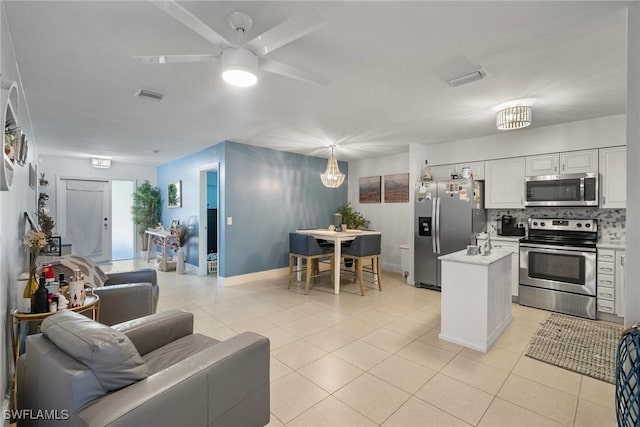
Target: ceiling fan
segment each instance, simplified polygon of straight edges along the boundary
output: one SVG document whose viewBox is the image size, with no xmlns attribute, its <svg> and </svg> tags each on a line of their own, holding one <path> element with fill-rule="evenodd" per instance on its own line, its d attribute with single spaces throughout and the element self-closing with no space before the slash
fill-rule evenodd
<svg viewBox="0 0 640 427">
<path fill-rule="evenodd" d="M 257 69 L 318 85 L 326 85 L 327 81 L 325 77 L 309 71 L 280 62 L 274 61 L 264 57 L 269 53 L 324 26 L 327 22 L 318 12 L 310 8 L 294 16 L 247 42 L 242 43 L 243 36 L 251 29 L 253 21 L 250 16 L 242 12 L 232 12 L 227 19 L 238 35 L 238 43 L 234 44 L 228 41 L 185 8 L 174 1 L 152 1 L 150 2 L 213 44 L 210 54 L 138 56 L 133 58 L 148 64 L 159 64 L 222 61 L 222 77 L 227 83 L 240 87 L 253 86 L 257 81 Z"/>
</svg>

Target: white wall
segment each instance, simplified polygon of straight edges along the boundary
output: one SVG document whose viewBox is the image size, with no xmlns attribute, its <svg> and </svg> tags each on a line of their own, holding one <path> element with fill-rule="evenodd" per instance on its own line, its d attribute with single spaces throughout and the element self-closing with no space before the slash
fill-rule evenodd
<svg viewBox="0 0 640 427">
<path fill-rule="evenodd" d="M 632 219 L 627 224 L 627 261 L 625 269 L 626 277 L 626 298 L 625 325 L 630 326 L 640 322 L 640 283 L 638 279 L 640 275 L 640 224 L 638 220 L 640 213 L 640 189 L 637 185 L 640 181 L 640 169 L 636 163 L 640 157 L 640 81 L 638 77 L 640 73 L 640 4 L 636 3 L 629 7 L 628 11 L 627 52 L 627 112 L 628 116 L 626 132 L 628 142 L 627 151 L 627 217 Z"/>
<path fill-rule="evenodd" d="M 29 187 L 29 163 L 35 164 L 37 157 L 37 147 L 20 81 L 3 5 L 0 3 L 1 9 L 0 13 L 1 17 L 0 31 L 1 35 L 1 55 L 0 70 L 3 80 L 18 82 L 19 105 L 18 110 L 18 123 L 29 140 L 28 157 L 26 166 L 15 166 L 13 184 L 9 191 L 0 191 L 0 329 L 2 333 L 2 342 L 0 346 L 0 397 L 6 402 L 11 384 L 11 375 L 13 368 L 9 330 L 9 313 L 11 308 L 15 306 L 17 291 L 17 276 L 26 270 L 28 262 L 27 252 L 22 243 L 24 232 L 23 211 L 34 212 L 36 196 L 35 191 Z M 0 105 L 4 105 L 6 101 L 7 91 L 1 90 Z"/>
<path fill-rule="evenodd" d="M 155 166 L 118 162 L 112 162 L 111 168 L 107 169 L 100 169 L 92 167 L 89 159 L 83 159 L 52 156 L 44 156 L 40 156 L 39 172 L 45 172 L 45 178 L 50 184 L 46 187 L 40 187 L 38 191 L 46 193 L 49 197 L 47 204 L 51 211 L 50 215 L 57 223 L 56 194 L 56 185 L 58 177 L 92 179 L 117 180 L 132 180 L 137 181 L 136 185 L 140 185 L 144 180 L 148 180 L 151 184 L 155 186 L 157 182 L 157 170 Z"/>
<path fill-rule="evenodd" d="M 352 204 L 355 210 L 359 212 L 370 221 L 370 228 L 380 231 L 382 235 L 381 269 L 389 271 L 401 272 L 401 265 L 399 245 L 409 243 L 408 239 L 411 235 L 412 221 L 406 222 L 412 211 L 411 203 L 384 203 L 384 192 L 383 194 L 382 203 L 359 203 L 359 178 L 371 176 L 382 176 L 382 184 L 384 188 L 384 175 L 396 174 L 409 172 L 409 153 L 402 153 L 397 155 L 380 158 L 349 162 L 348 189 L 348 199 Z"/>
</svg>

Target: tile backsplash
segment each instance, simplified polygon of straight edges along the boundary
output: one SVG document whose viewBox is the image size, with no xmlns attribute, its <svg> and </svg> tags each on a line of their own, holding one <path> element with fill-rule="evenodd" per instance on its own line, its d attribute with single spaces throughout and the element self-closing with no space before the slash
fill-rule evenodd
<svg viewBox="0 0 640 427">
<path fill-rule="evenodd" d="M 601 241 L 607 241 L 624 242 L 626 237 L 626 209 L 573 208 L 528 208 L 526 209 L 487 209 L 487 220 L 491 221 L 500 219 L 502 215 L 512 215 L 517 223 L 523 223 L 527 228 L 527 221 L 529 217 L 566 218 L 570 219 L 577 218 L 598 219 L 598 236 Z"/>
</svg>

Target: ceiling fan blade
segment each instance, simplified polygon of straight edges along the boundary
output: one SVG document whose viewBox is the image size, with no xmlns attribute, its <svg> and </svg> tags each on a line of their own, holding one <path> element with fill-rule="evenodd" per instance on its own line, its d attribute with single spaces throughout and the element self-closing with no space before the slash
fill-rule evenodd
<svg viewBox="0 0 640 427">
<path fill-rule="evenodd" d="M 215 55 L 213 54 L 202 54 L 200 55 L 196 54 L 190 55 L 186 55 L 170 55 L 148 56 L 137 56 L 133 57 L 134 59 L 144 63 L 151 64 L 161 64 L 182 63 L 205 62 L 211 62 L 217 60 L 220 54 Z"/>
<path fill-rule="evenodd" d="M 263 33 L 244 45 L 254 50 L 260 56 L 265 55 L 284 45 L 308 34 L 326 25 L 327 21 L 314 8 L 309 8 L 303 12 L 292 17 L 280 24 Z"/>
<path fill-rule="evenodd" d="M 318 74 L 293 66 L 279 62 L 263 58 L 260 59 L 260 68 L 265 71 L 291 78 L 304 82 L 321 86 L 325 86 L 328 82 L 327 78 Z"/>
<path fill-rule="evenodd" d="M 215 45 L 229 45 L 230 43 L 210 27 L 203 22 L 189 11 L 183 7 L 179 5 L 174 1 L 167 1 L 149 0 L 154 5 L 188 27 L 193 31 Z"/>
</svg>

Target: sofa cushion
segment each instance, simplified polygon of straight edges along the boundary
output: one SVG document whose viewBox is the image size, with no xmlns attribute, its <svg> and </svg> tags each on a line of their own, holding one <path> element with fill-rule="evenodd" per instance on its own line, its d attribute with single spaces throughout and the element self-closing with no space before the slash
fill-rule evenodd
<svg viewBox="0 0 640 427">
<path fill-rule="evenodd" d="M 73 270 L 78 269 L 83 273 L 85 283 L 92 287 L 99 287 L 103 286 L 109 277 L 97 266 L 93 260 L 82 256 L 74 255 L 67 255 L 53 259 L 51 263 L 53 266 L 56 276 L 61 273 L 65 274 L 66 281 L 72 277 Z"/>
<path fill-rule="evenodd" d="M 149 375 L 149 371 L 142 358 L 129 338 L 121 332 L 101 324 L 75 312 L 66 310 L 45 319 L 41 326 L 41 332 L 60 349 L 92 370 L 97 379 L 106 391 L 111 391 L 119 389 L 145 378 Z"/>
<path fill-rule="evenodd" d="M 146 354 L 143 358 L 151 373 L 154 374 L 166 369 L 173 365 L 182 361 L 202 351 L 219 343 L 219 341 L 207 336 L 200 334 L 190 334 L 174 341 Z"/>
</svg>

